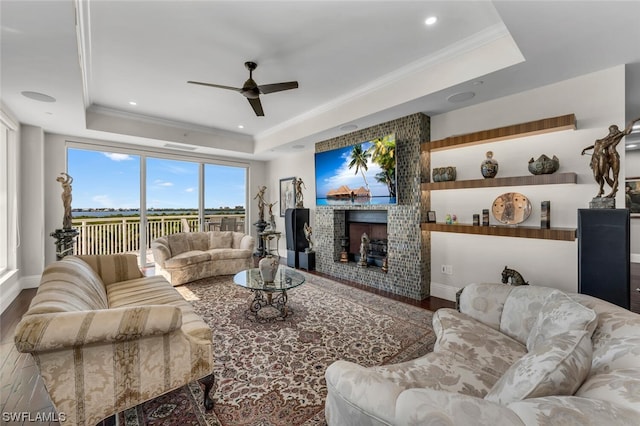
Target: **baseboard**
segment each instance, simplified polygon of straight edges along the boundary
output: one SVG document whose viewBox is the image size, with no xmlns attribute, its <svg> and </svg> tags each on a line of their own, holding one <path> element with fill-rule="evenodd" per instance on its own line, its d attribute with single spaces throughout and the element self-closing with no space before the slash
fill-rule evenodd
<svg viewBox="0 0 640 426">
<path fill-rule="evenodd" d="M 20 280 L 21 289 L 37 288 L 39 285 L 41 277 L 41 275 L 31 275 L 33 276 L 21 277 Z"/>
<path fill-rule="evenodd" d="M 455 302 L 456 298 L 456 294 L 459 288 L 439 283 L 434 282 L 432 281 L 430 285 L 430 294 L 431 296 L 446 300 Z"/>
</svg>

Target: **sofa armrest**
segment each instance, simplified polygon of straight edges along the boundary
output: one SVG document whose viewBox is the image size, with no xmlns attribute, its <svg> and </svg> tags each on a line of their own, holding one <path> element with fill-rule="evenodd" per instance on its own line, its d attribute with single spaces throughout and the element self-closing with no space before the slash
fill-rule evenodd
<svg viewBox="0 0 640 426">
<path fill-rule="evenodd" d="M 126 281 L 144 277 L 138 265 L 136 255 L 132 254 L 115 254 L 113 255 L 78 255 L 77 257 L 89 265 L 101 278 L 105 286 L 109 285 L 116 282 Z"/>
<path fill-rule="evenodd" d="M 515 288 L 509 285 L 493 283 L 487 283 L 479 284 L 473 283 L 464 287 L 460 296 L 459 311 L 495 329 L 499 329 L 504 305 L 510 293 Z"/>
<path fill-rule="evenodd" d="M 513 411 L 506 407 L 496 403 L 479 398 L 461 394 L 425 388 L 417 389 L 407 389 L 399 395 L 395 406 L 396 420 L 394 424 L 403 425 L 489 425 L 504 426 L 525 425 L 522 421 Z"/>
<path fill-rule="evenodd" d="M 172 257 L 171 251 L 169 247 L 168 240 L 165 238 L 159 238 L 152 241 L 151 246 L 155 264 L 160 266 L 164 268 L 165 261 Z"/>
<path fill-rule="evenodd" d="M 240 249 L 245 249 L 251 251 L 253 251 L 255 243 L 253 236 L 247 234 L 242 237 L 242 238 L 240 242 Z"/>
<path fill-rule="evenodd" d="M 99 343 L 111 343 L 135 340 L 145 336 L 151 336 L 169 333 L 182 328 L 182 315 L 179 307 L 159 305 L 149 305 L 89 311 L 82 311 L 29 315 L 25 315 L 16 328 L 14 340 L 18 351 L 30 353 L 82 346 Z"/>
</svg>

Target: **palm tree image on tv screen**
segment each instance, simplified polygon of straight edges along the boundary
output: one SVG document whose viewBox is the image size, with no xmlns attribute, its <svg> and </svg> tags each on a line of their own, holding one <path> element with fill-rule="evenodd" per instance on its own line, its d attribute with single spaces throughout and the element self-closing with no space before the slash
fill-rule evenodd
<svg viewBox="0 0 640 426">
<path fill-rule="evenodd" d="M 396 204 L 396 158 L 395 153 L 396 143 L 394 133 L 380 138 L 345 147 L 317 153 L 315 155 L 316 189 L 316 205 L 320 206 L 325 205 L 373 205 Z"/>
</svg>

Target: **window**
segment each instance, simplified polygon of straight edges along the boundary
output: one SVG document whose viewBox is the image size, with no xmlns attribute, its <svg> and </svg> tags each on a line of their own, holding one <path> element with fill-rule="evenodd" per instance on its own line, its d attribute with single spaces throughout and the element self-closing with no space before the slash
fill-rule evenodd
<svg viewBox="0 0 640 426">
<path fill-rule="evenodd" d="M 17 205 L 17 150 L 16 131 L 17 127 L 3 112 L 0 116 L 0 276 L 9 269 L 15 268 L 16 264 L 16 256 L 18 241 L 16 233 L 17 227 L 17 217 L 16 213 Z"/>
<path fill-rule="evenodd" d="M 139 254 L 141 266 L 153 265 L 149 247 L 152 240 L 161 236 L 178 232 L 219 229 L 223 216 L 235 222 L 234 228 L 242 232 L 245 228 L 245 211 L 247 196 L 247 166 L 204 163 L 201 158 L 185 157 L 174 155 L 163 157 L 135 151 L 108 152 L 108 146 L 91 146 L 92 149 L 80 149 L 81 144 L 73 144 L 67 150 L 68 173 L 73 179 L 73 225 L 79 232 L 75 254 L 109 254 L 129 252 Z"/>
</svg>

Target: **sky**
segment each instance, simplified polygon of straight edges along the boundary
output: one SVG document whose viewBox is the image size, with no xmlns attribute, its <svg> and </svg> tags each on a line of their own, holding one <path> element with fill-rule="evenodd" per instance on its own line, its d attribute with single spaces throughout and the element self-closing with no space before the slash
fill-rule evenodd
<svg viewBox="0 0 640 426">
<path fill-rule="evenodd" d="M 68 149 L 68 174 L 73 178 L 72 189 L 72 208 L 112 208 L 135 209 L 140 208 L 140 157 L 135 155 L 75 149 Z M 147 157 L 147 208 L 193 208 L 198 209 L 198 163 Z M 244 206 L 246 198 L 246 172 L 245 168 L 205 164 L 205 208 L 211 208 Z"/>
<path fill-rule="evenodd" d="M 343 185 L 347 185 L 351 189 L 357 189 L 366 186 L 360 171 L 355 174 L 355 167 L 349 170 L 348 165 L 351 160 L 350 156 L 353 146 L 349 146 L 343 148 L 317 153 L 315 157 L 316 177 L 316 198 L 325 198 L 328 191 L 332 189 L 336 189 Z M 388 197 L 389 193 L 386 184 L 377 182 L 374 176 L 383 170 L 369 158 L 368 165 L 368 170 L 364 172 L 372 196 L 383 196 Z M 363 150 L 366 150 L 373 145 L 371 142 L 366 142 L 361 144 Z"/>
</svg>

